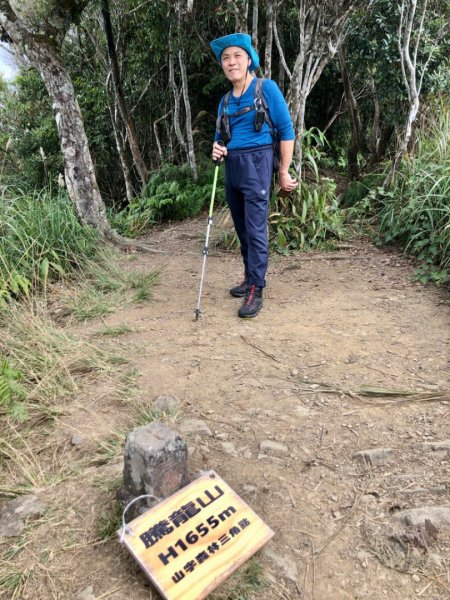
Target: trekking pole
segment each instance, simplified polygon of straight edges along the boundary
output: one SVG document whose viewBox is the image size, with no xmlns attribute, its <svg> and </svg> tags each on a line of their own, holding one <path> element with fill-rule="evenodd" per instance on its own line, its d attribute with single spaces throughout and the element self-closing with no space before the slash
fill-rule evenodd
<svg viewBox="0 0 450 600">
<path fill-rule="evenodd" d="M 203 285 L 206 264 L 206 260 L 208 255 L 208 248 L 211 225 L 212 225 L 212 218 L 216 189 L 219 168 L 222 160 L 222 158 L 214 160 L 215 165 L 213 185 L 209 209 L 207 229 L 205 243 L 202 253 L 203 255 L 203 259 L 200 282 L 199 290 L 197 307 L 195 310 L 195 320 L 197 321 L 201 312 L 200 308 Z M 222 146 L 225 144 L 221 140 L 217 143 Z"/>
</svg>

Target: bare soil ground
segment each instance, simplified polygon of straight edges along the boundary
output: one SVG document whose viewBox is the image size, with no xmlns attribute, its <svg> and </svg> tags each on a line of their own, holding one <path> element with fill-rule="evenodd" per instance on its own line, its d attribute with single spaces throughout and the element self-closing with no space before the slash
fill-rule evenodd
<svg viewBox="0 0 450 600">
<path fill-rule="evenodd" d="M 136 425 L 133 401 L 149 408 L 160 395 L 178 396 L 182 405 L 169 424 L 180 431 L 188 418 L 201 419 L 213 435 L 185 434 L 191 450 L 190 467 L 193 479 L 200 470 L 215 469 L 275 531 L 270 553 L 258 556 L 268 583 L 263 590 L 250 592 L 248 597 L 263 600 L 304 598 L 310 600 L 387 599 L 394 600 L 450 598 L 450 528 L 441 527 L 429 538 L 421 531 L 396 527 L 396 513 L 411 507 L 450 506 L 450 452 L 423 444 L 450 440 L 450 401 L 433 393 L 449 390 L 449 301 L 444 292 L 412 282 L 413 265 L 394 250 L 378 249 L 363 240 L 348 242 L 337 251 L 271 258 L 263 310 L 255 320 L 239 320 L 236 315 L 240 301 L 229 296 L 228 287 L 241 279 L 240 256 L 213 249 L 209 255 L 200 320 L 194 322 L 205 223 L 203 218 L 167 227 L 150 238 L 164 254 L 137 257 L 129 265 L 143 270 L 165 265 L 151 302 L 116 312 L 103 320 L 110 327 L 128 326 L 131 331 L 114 339 L 115 352 L 128 358 L 127 372 L 122 365 L 120 389 L 99 376 L 58 419 L 56 426 L 42 428 L 55 462 L 78 465 L 78 470 L 32 491 L 48 506 L 44 517 L 27 525 L 26 540 L 17 552 L 17 566 L 31 575 L 18 598 L 38 600 L 75 598 L 90 585 L 95 599 L 142 600 L 157 597 L 138 568 L 111 534 L 117 522 L 113 499 L 120 477 L 124 434 Z M 427 397 L 368 396 L 360 392 L 363 385 L 425 392 Z M 375 448 L 392 450 L 374 466 L 355 460 L 355 452 Z M 105 325 L 99 321 L 72 328 L 76 334 L 104 343 L 95 333 Z M 259 445 L 267 439 L 283 445 L 276 451 L 263 453 Z M 231 584 L 228 598 L 246 598 L 238 589 Z M 79 444 L 69 442 L 76 433 L 82 438 Z"/>
</svg>

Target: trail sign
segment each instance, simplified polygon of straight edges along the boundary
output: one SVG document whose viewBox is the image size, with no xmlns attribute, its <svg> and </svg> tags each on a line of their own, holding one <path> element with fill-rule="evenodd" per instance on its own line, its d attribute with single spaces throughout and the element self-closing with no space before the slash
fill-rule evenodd
<svg viewBox="0 0 450 600">
<path fill-rule="evenodd" d="M 126 527 L 123 542 L 140 565 L 165 600 L 202 600 L 270 539 L 275 534 L 232 489 L 212 470 L 131 522 Z M 117 534 L 122 537 L 122 528 Z"/>
</svg>

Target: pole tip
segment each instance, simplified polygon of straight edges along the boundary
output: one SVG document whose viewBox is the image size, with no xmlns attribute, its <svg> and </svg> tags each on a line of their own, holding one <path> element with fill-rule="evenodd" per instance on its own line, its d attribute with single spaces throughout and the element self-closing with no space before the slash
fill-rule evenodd
<svg viewBox="0 0 450 600">
<path fill-rule="evenodd" d="M 195 321 L 199 321 L 198 320 L 200 314 L 200 310 L 199 309 L 195 309 Z"/>
</svg>

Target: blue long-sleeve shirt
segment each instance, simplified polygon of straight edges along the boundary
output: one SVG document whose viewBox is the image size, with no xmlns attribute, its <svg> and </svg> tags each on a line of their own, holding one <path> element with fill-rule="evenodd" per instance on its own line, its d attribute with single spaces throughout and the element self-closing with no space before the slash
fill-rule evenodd
<svg viewBox="0 0 450 600">
<path fill-rule="evenodd" d="M 269 126 L 265 121 L 260 132 L 255 130 L 255 111 L 251 110 L 241 115 L 233 117 L 233 114 L 246 107 L 254 105 L 256 78 L 254 78 L 249 87 L 241 97 L 235 97 L 231 91 L 229 97 L 228 106 L 231 134 L 231 140 L 226 146 L 230 150 L 249 148 L 272 144 L 272 139 Z M 285 100 L 277 84 L 272 80 L 265 80 L 262 87 L 262 92 L 269 108 L 270 118 L 278 134 L 280 140 L 295 140 L 295 135 L 289 111 Z M 222 114 L 224 98 L 221 98 L 218 109 L 218 117 Z M 216 130 L 215 142 L 222 138 Z"/>
</svg>

